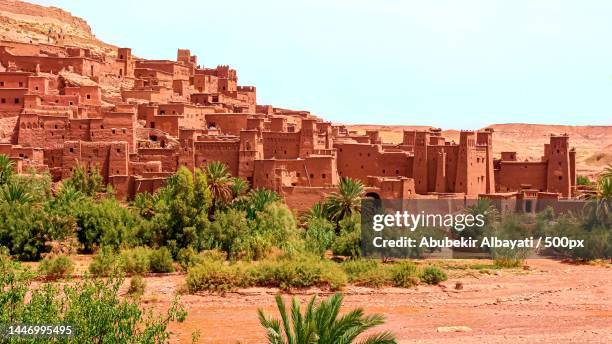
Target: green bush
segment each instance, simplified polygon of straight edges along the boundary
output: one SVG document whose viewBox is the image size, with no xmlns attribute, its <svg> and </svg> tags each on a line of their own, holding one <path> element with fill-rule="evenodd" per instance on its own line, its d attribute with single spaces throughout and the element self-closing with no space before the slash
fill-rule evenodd
<svg viewBox="0 0 612 344">
<path fill-rule="evenodd" d="M 198 265 L 207 260 L 212 261 L 223 262 L 227 259 L 227 255 L 225 252 L 218 250 L 205 250 L 198 253 L 193 248 L 190 247 L 179 250 L 177 257 L 177 261 L 180 265 L 182 269 L 186 271 L 189 268 Z"/>
<path fill-rule="evenodd" d="M 323 256 L 327 250 L 331 248 L 335 235 L 334 230 L 335 228 L 333 223 L 325 219 L 319 218 L 313 218 L 308 223 L 308 225 L 304 234 L 305 246 L 307 251 L 320 256 Z"/>
<path fill-rule="evenodd" d="M 63 256 L 52 257 L 48 257 L 42 260 L 39 266 L 39 272 L 51 278 L 62 278 L 70 274 L 74 271 L 74 265 L 70 258 L 62 255 Z"/>
<path fill-rule="evenodd" d="M 168 325 L 173 322 L 183 322 L 187 314 L 177 301 L 173 302 L 165 315 L 141 308 L 137 300 L 120 296 L 119 291 L 123 280 L 114 278 L 105 280 L 87 277 L 74 283 L 60 285 L 52 283 L 45 283 L 32 287 L 33 274 L 16 264 L 9 262 L 2 262 L 0 268 L 0 323 L 51 324 L 71 324 L 75 335 L 60 342 L 74 343 L 165 343 L 169 341 Z M 38 343 L 49 342 L 45 339 L 26 341 L 21 338 L 12 338 L 9 343 L 34 342 Z"/>
<path fill-rule="evenodd" d="M 162 273 L 174 272 L 173 260 L 170 252 L 165 246 L 156 250 L 152 251 L 149 257 L 150 259 L 151 272 Z"/>
<path fill-rule="evenodd" d="M 349 283 L 360 286 L 373 287 L 378 288 L 392 284 L 392 276 L 390 267 L 386 265 L 381 264 L 374 260 L 356 259 L 358 260 L 352 260 L 342 263 L 342 267 L 348 276 Z"/>
<path fill-rule="evenodd" d="M 397 287 L 408 288 L 419 284 L 419 275 L 417 267 L 414 263 L 410 262 L 402 262 L 392 267 L 392 277 L 393 285 Z"/>
<path fill-rule="evenodd" d="M 95 276 L 107 276 L 115 272 L 119 269 L 119 258 L 111 247 L 102 247 L 99 251 L 94 257 L 92 261 L 89 266 L 89 272 Z"/>
<path fill-rule="evenodd" d="M 50 248 L 47 243 L 54 240 L 61 240 L 71 234 L 74 224 L 71 218 L 47 212 L 44 204 L 33 202 L 34 197 L 26 186 L 16 186 L 11 183 L 0 187 L 0 189 L 9 189 L 13 191 L 7 191 L 10 195 L 0 196 L 0 246 L 6 247 L 10 254 L 21 260 L 40 260 L 41 254 L 49 252 Z M 7 201 L 6 197 L 25 197 L 29 200 L 22 202 L 17 200 Z"/>
<path fill-rule="evenodd" d="M 446 273 L 437 267 L 433 266 L 428 266 L 423 269 L 420 275 L 420 280 L 425 283 L 432 285 L 436 285 L 443 281 L 447 280 L 447 276 Z"/>
<path fill-rule="evenodd" d="M 128 290 L 128 294 L 133 295 L 131 296 L 139 297 L 143 295 L 145 290 L 146 284 L 146 283 L 142 275 L 133 275 L 130 280 L 130 284 Z"/>
<path fill-rule="evenodd" d="M 246 287 L 251 286 L 251 282 L 245 270 L 239 265 L 226 265 L 222 262 L 216 261 L 205 261 L 189 269 L 186 279 L 187 290 L 191 293 L 202 291 L 225 292 L 241 287 Z"/>
<path fill-rule="evenodd" d="M 361 231 L 360 218 L 359 214 L 357 214 L 345 218 L 339 222 L 340 231 L 332 246 L 333 253 L 340 256 L 361 257 Z"/>
<path fill-rule="evenodd" d="M 520 267 L 523 263 L 524 259 L 517 259 L 509 257 L 499 257 L 494 259 L 494 266 L 497 268 L 511 268 Z"/>
<path fill-rule="evenodd" d="M 312 256 L 303 256 L 298 258 L 288 259 L 279 258 L 281 259 L 260 262 L 252 272 L 253 278 L 258 286 L 277 287 L 286 290 L 293 288 L 304 288 L 316 286 L 323 287 L 327 287 L 334 291 L 340 289 L 347 283 L 348 279 L 346 275 L 339 265 L 339 264 Z"/>
<path fill-rule="evenodd" d="M 286 259 L 266 260 L 255 263 L 244 263 L 224 264 L 223 262 L 207 260 L 196 266 L 189 269 L 186 281 L 189 292 L 208 291 L 224 292 L 238 288 L 255 286 L 268 287 L 276 287 L 286 290 L 293 288 L 304 288 L 316 286 L 329 288 L 333 290 L 341 289 L 347 282 L 347 276 L 338 264 L 328 261 L 322 260 L 317 257 L 308 256 L 300 259 Z"/>
<path fill-rule="evenodd" d="M 99 246 L 109 246 L 117 249 L 125 244 L 131 244 L 134 240 L 134 230 L 137 226 L 138 222 L 138 218 L 127 208 L 123 206 L 114 198 L 105 198 L 100 201 L 95 201 L 91 199 L 84 201 L 75 214 L 78 226 L 77 237 L 86 252 L 90 252 Z"/>
<path fill-rule="evenodd" d="M 119 255 L 119 263 L 123 271 L 127 273 L 136 274 L 142 274 L 147 273 L 151 271 L 151 257 L 153 250 L 145 247 L 137 247 L 130 249 L 121 251 Z"/>
</svg>

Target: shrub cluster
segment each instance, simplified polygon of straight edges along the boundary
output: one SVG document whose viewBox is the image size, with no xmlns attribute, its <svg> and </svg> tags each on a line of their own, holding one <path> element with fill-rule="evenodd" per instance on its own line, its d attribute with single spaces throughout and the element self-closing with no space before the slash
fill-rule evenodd
<svg viewBox="0 0 612 344">
<path fill-rule="evenodd" d="M 208 291 L 227 291 L 239 288 L 258 286 L 263 287 L 275 287 L 285 290 L 295 288 L 322 287 L 337 290 L 342 288 L 347 282 L 347 277 L 338 264 L 312 256 L 303 256 L 298 259 L 292 259 L 284 257 L 253 263 L 238 262 L 233 264 L 229 264 L 219 261 L 207 260 L 189 269 L 186 281 L 189 292 Z"/>
<path fill-rule="evenodd" d="M 115 278 L 105 280 L 88 278 L 60 286 L 56 284 L 47 282 L 32 288 L 32 282 L 35 274 L 4 257 L 0 257 L 0 323 L 49 324 L 69 324 L 73 326 L 73 335 L 61 341 L 68 343 L 166 343 L 170 335 L 168 325 L 172 322 L 183 322 L 187 316 L 185 310 L 175 301 L 163 317 L 150 310 L 142 309 L 137 300 L 120 297 L 119 290 L 123 280 Z M 26 342 L 23 338 L 13 338 L 6 341 L 10 343 L 19 343 Z M 28 340 L 27 342 L 48 342 L 46 338 Z M 142 289 L 136 285 L 134 289 Z"/>
<path fill-rule="evenodd" d="M 42 260 L 39 266 L 39 272 L 44 275 L 50 278 L 61 278 L 65 277 L 70 274 L 74 271 L 74 264 L 69 257 L 61 255 L 56 257 L 48 257 Z"/>
<path fill-rule="evenodd" d="M 188 290 L 192 293 L 202 291 L 224 292 L 247 287 L 274 287 L 286 290 L 297 288 L 320 287 L 338 291 L 348 284 L 371 287 L 393 286 L 407 288 L 423 283 L 428 284 L 438 284 L 447 279 L 446 274 L 439 268 L 432 266 L 427 266 L 421 269 L 412 262 L 405 261 L 393 264 L 385 264 L 372 260 L 352 260 L 339 264 L 311 255 L 306 255 L 293 259 L 284 256 L 277 259 L 269 259 L 254 263 L 239 262 L 234 264 L 216 260 L 204 260 L 189 269 L 186 281 Z"/>
</svg>

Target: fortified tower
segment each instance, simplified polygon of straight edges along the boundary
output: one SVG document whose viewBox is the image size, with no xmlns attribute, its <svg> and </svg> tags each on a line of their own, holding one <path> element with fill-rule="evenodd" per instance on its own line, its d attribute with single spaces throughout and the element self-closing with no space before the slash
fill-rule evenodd
<svg viewBox="0 0 612 344">
<path fill-rule="evenodd" d="M 455 193 L 464 193 L 467 195 L 471 195 L 477 193 L 477 189 L 470 174 L 471 170 L 469 167 L 471 163 L 473 163 L 473 158 L 475 146 L 475 136 L 474 132 L 468 131 L 461 131 L 457 159 L 457 167 L 455 187 Z"/>
<path fill-rule="evenodd" d="M 486 146 L 486 181 L 486 193 L 494 193 L 495 191 L 494 169 L 493 164 L 493 140 L 492 138 L 494 130 L 491 128 L 485 128 L 484 130 L 477 133 L 477 144 L 480 146 Z"/>
<path fill-rule="evenodd" d="M 317 133 L 316 130 L 316 119 L 302 119 L 301 133 L 300 138 L 300 152 L 299 156 L 302 158 L 308 157 L 313 151 L 315 146 L 315 138 Z"/>
<path fill-rule="evenodd" d="M 571 194 L 571 184 L 572 186 L 570 167 L 569 136 L 565 135 L 558 136 L 551 136 L 550 141 L 550 145 L 547 151 L 548 166 L 547 173 L 547 181 L 548 191 L 560 193 L 564 197 L 569 197 Z"/>
<path fill-rule="evenodd" d="M 425 131 L 418 131 L 415 135 L 413 170 L 413 175 L 416 193 L 423 194 L 427 194 L 428 190 L 428 145 L 430 133 Z"/>
</svg>

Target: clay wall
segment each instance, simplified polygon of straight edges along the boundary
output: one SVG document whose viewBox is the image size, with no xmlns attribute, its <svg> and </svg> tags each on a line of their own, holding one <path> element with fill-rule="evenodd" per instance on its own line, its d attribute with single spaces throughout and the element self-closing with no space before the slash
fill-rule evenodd
<svg viewBox="0 0 612 344">
<path fill-rule="evenodd" d="M 25 95 L 27 92 L 27 88 L 0 88 L 0 106 L 3 111 L 15 113 L 20 111 L 24 108 Z"/>
<path fill-rule="evenodd" d="M 263 153 L 265 159 L 275 158 L 284 159 L 297 159 L 300 155 L 300 133 L 274 132 L 262 132 L 263 142 Z"/>
<path fill-rule="evenodd" d="M 521 189 L 521 185 L 531 185 L 532 188 L 542 191 L 547 191 L 547 163 L 539 161 L 537 162 L 525 162 L 501 161 L 499 171 L 496 180 L 496 192 L 504 192 L 517 191 Z"/>
<path fill-rule="evenodd" d="M 238 176 L 239 168 L 239 150 L 240 142 L 236 139 L 231 141 L 198 141 L 194 142 L 194 149 L 195 163 L 196 167 L 203 167 L 208 163 L 215 161 L 222 162 L 227 165 L 230 171 L 233 176 Z"/>
<path fill-rule="evenodd" d="M 212 114 L 205 114 L 206 126 L 209 127 L 214 127 L 218 129 L 223 133 L 238 136 L 240 135 L 240 131 L 247 128 L 247 119 L 249 116 L 249 114 L 221 113 Z"/>
</svg>

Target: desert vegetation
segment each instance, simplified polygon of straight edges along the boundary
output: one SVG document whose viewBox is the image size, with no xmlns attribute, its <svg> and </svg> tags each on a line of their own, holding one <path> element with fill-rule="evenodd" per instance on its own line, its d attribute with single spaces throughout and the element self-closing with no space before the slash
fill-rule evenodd
<svg viewBox="0 0 612 344">
<path fill-rule="evenodd" d="M 361 258 L 361 201 L 365 189 L 359 181 L 344 177 L 335 192 L 303 214 L 294 214 L 274 191 L 263 189 L 250 189 L 246 181 L 231 176 L 226 166 L 214 162 L 194 171 L 181 168 L 155 194 L 141 193 L 130 203 L 119 201 L 97 172 L 76 166 L 70 178 L 54 185 L 47 174 L 14 174 L 11 161 L 0 154 L 0 245 L 2 252 L 2 316 L 4 321 L 71 321 L 81 326 L 87 338 L 105 338 L 118 323 L 129 322 L 126 332 L 132 334 L 124 342 L 162 342 L 170 336 L 166 328 L 170 322 L 185 319 L 185 314 L 178 301 L 163 319 L 152 317 L 141 307 L 139 299 L 146 287 L 143 275 L 158 273 L 185 273 L 185 291 L 189 293 L 210 292 L 225 292 L 252 286 L 271 287 L 287 290 L 315 287 L 337 291 L 349 285 L 377 288 L 389 286 L 408 288 L 421 284 L 439 284 L 447 279 L 447 267 L 442 264 L 404 260 L 383 261 Z M 486 200 L 468 208 L 464 212 L 486 214 L 485 230 L 481 233 L 462 233 L 474 237 L 490 235 L 561 235 L 585 239 L 585 248 L 557 252 L 575 259 L 587 259 L 612 256 L 611 216 L 612 178 L 609 168 L 595 183 L 596 193 L 586 206 L 583 213 L 555 216 L 549 210 L 530 218 L 522 215 L 501 216 Z M 314 307 L 314 299 L 307 306 L 303 324 L 283 325 L 284 338 L 298 326 L 303 325 L 324 308 L 337 309 L 342 299 L 339 295 Z M 519 267 L 528 252 L 490 251 L 495 260 L 491 268 Z M 93 255 L 84 277 L 74 282 L 75 267 L 69 256 L 76 252 Z M 91 329 L 95 314 L 84 314 L 86 302 L 100 304 L 99 312 L 108 312 L 107 323 Z M 357 312 L 355 321 L 364 329 L 380 322 Z M 261 314 L 260 318 L 272 343 L 272 332 L 277 330 L 277 323 Z M 118 290 L 125 275 L 131 279 L 125 297 L 119 295 Z M 36 271 L 25 269 L 16 261 L 39 261 Z M 312 330 L 313 336 L 323 336 L 318 324 Z M 32 288 L 32 281 L 38 279 L 45 281 L 40 287 Z M 331 328 L 339 320 L 329 318 Z M 383 342 L 393 342 L 382 334 Z M 29 289 L 32 294 L 31 298 L 24 297 Z"/>
</svg>

